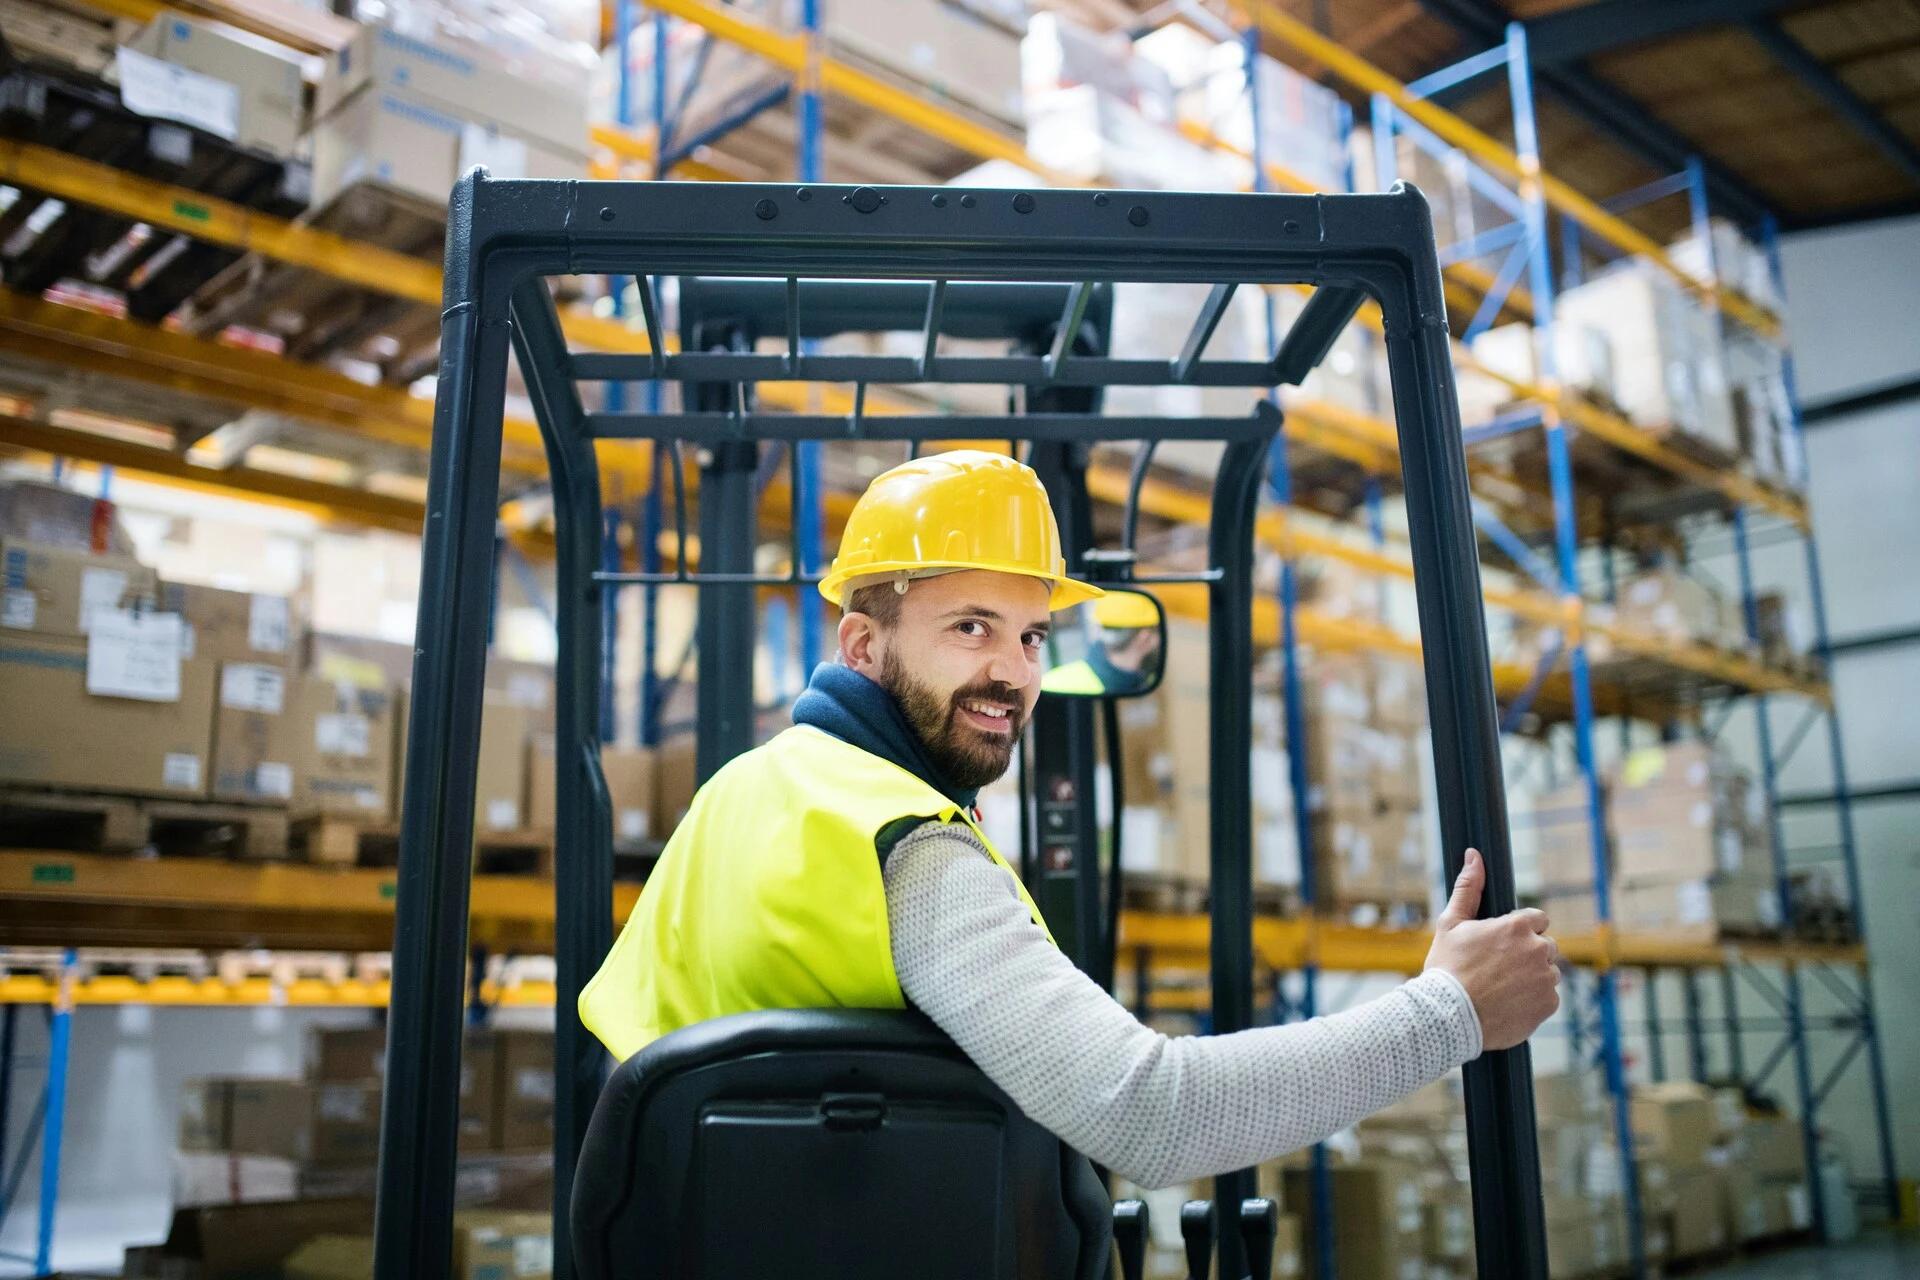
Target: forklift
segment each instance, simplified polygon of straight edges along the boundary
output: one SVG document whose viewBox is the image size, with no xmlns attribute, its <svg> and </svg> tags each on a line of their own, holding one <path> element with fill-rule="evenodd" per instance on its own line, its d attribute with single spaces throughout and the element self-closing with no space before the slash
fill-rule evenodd
<svg viewBox="0 0 1920 1280">
<path fill-rule="evenodd" d="M 602 594 L 629 583 L 698 587 L 697 773 L 702 780 L 753 743 L 752 667 L 757 590 L 811 591 L 825 568 L 794 533 L 784 573 L 755 569 L 760 484 L 783 454 L 798 495 L 803 450 L 843 440 L 917 451 L 923 438 L 1006 441 L 1048 487 L 1072 575 L 1120 593 L 1180 582 L 1205 589 L 1210 673 L 1211 1030 L 1222 1035 L 1254 1026 L 1251 745 L 1255 512 L 1282 418 L 1271 391 L 1303 381 L 1366 302 L 1384 321 L 1415 571 L 1446 876 L 1473 846 L 1487 859 L 1486 916 L 1515 908 L 1498 732 L 1439 264 L 1426 200 L 1404 183 L 1383 194 L 1317 196 L 716 183 L 495 180 L 476 168 L 453 191 L 403 812 L 373 1274 L 380 1280 L 449 1275 L 475 788 L 507 364 L 516 356 L 549 455 L 558 559 L 554 1276 L 588 1280 L 745 1277 L 1108 1277 L 1116 1241 L 1124 1274 L 1139 1276 L 1145 1206 L 1110 1202 L 1092 1164 L 1029 1120 L 926 1020 L 912 1011 L 772 1010 L 717 1019 L 664 1036 L 616 1068 L 577 1018 L 577 997 L 612 945 L 612 828 L 598 742 Z M 1090 975 L 1112 987 L 1120 864 L 1100 865 L 1096 724 L 1117 760 L 1112 698 L 1043 694 L 1021 757 L 1021 873 L 1062 947 Z M 1479 1276 L 1544 1280 L 1546 1255 L 1529 1052 L 1524 1045 L 1467 1064 L 1465 1088 Z M 658 573 L 603 570 L 597 440 L 649 441 L 672 489 L 676 562 Z M 1140 493 L 1159 443 L 1218 444 L 1204 567 L 1147 572 L 1133 547 Z M 1266 1277 L 1276 1210 L 1243 1169 L 1181 1211 L 1190 1276 Z M 587 273 L 633 279 L 649 345 L 643 354 L 569 351 L 547 279 Z M 1141 359 L 1108 352 L 1115 282 L 1210 286 L 1174 358 Z M 1237 289 L 1310 286 L 1307 305 L 1262 360 L 1205 358 Z M 919 416 L 866 413 L 867 388 L 907 383 L 1017 387 L 1019 413 Z M 1219 417 L 1106 416 L 1102 392 L 1117 387 L 1241 388 L 1268 394 L 1248 414 Z M 1119 546 L 1098 546 L 1086 476 L 1093 448 L 1134 447 Z M 581 383 L 677 383 L 681 407 L 657 414 L 586 408 Z M 763 412 L 753 389 L 771 381 L 853 386 L 849 412 Z M 917 334 L 906 354 L 818 353 L 814 341 L 853 331 Z M 690 567 L 686 449 L 697 461 L 698 569 Z M 678 349 L 667 343 L 662 279 L 678 284 Z M 1004 343 L 1006 355 L 941 352 L 942 337 Z"/>
</svg>

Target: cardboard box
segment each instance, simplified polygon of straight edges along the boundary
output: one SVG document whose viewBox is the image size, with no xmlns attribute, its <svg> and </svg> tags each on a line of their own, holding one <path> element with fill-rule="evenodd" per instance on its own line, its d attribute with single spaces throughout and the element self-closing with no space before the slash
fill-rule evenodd
<svg viewBox="0 0 1920 1280">
<path fill-rule="evenodd" d="M 550 1280 L 553 1254 L 551 1214 L 489 1210 L 466 1210 L 456 1213 L 453 1254 L 453 1280 Z"/>
<path fill-rule="evenodd" d="M 1343 1280 L 1398 1280 L 1421 1275 L 1425 1196 L 1415 1170 L 1395 1161 L 1363 1160 L 1330 1168 L 1337 1270 Z M 1282 1178 L 1284 1208 L 1301 1221 L 1303 1250 L 1310 1255 L 1314 1247 L 1310 1176 L 1305 1168 L 1285 1168 Z"/>
<path fill-rule="evenodd" d="M 89 650 L 102 647 L 105 637 L 82 640 L 0 633 L 0 720 L 7 728 L 0 740 L 0 782 L 184 798 L 206 796 L 212 743 L 215 664 L 202 658 L 142 668 L 162 681 L 174 681 L 175 695 L 162 701 L 89 693 Z"/>
<path fill-rule="evenodd" d="M 308 1079 L 320 1082 L 350 1082 L 381 1079 L 384 1075 L 386 1042 L 385 1027 L 316 1027 L 309 1030 L 306 1057 Z"/>
<path fill-rule="evenodd" d="M 1004 27 L 940 0 L 894 0 L 880 5 L 828 7 L 823 14 L 822 34 L 831 52 L 868 61 L 908 79 L 932 95 L 943 97 L 1017 127 L 1022 123 L 1021 38 Z"/>
<path fill-rule="evenodd" d="M 68 547 L 43 545 L 10 539 L 0 543 L 0 636 L 9 631 L 78 639 L 89 634 L 91 613 L 100 608 L 118 609 L 155 608 L 158 576 L 130 556 L 100 555 Z"/>
<path fill-rule="evenodd" d="M 368 22 L 326 62 L 316 96 L 316 153 L 322 125 L 354 106 L 385 95 L 448 116 L 479 123 L 504 124 L 548 152 L 572 158 L 583 168 L 587 148 L 589 71 L 563 66 L 531 54 L 517 65 L 495 48 L 438 32 L 429 40 Z M 495 176 L 570 176 L 528 172 Z M 513 93 L 502 96 L 501 85 L 512 84 Z M 320 165 L 316 154 L 316 191 Z"/>
<path fill-rule="evenodd" d="M 166 1280 L 184 1276 L 209 1278 L 278 1273 L 289 1257 L 306 1242 L 322 1235 L 365 1231 L 371 1227 L 373 1210 L 371 1197 L 325 1197 L 265 1203 L 212 1206 L 175 1210 L 164 1245 L 143 1252 L 142 1264 L 157 1268 L 147 1274 Z M 357 1274 L 360 1280 L 370 1273 L 364 1269 Z"/>
<path fill-rule="evenodd" d="M 1673 568 L 1657 568 L 1637 574 L 1620 586 L 1615 604 L 1617 622 L 1621 627 L 1683 641 L 1704 641 L 1736 648 L 1744 639 L 1744 628 L 1739 624 L 1726 600 L 1709 585 Z"/>
<path fill-rule="evenodd" d="M 526 788 L 527 774 L 526 762 L 532 715 L 523 707 L 489 704 L 483 711 L 477 773 L 475 826 L 478 833 L 522 830 L 528 825 Z"/>
<path fill-rule="evenodd" d="M 654 750 L 656 767 L 655 801 L 653 834 L 656 839 L 667 840 L 684 817 L 696 790 L 696 744 L 694 735 L 682 735 L 662 741 Z"/>
<path fill-rule="evenodd" d="M 554 1097 L 552 1033 L 544 1031 L 511 1030 L 496 1032 L 498 1135 L 500 1149 L 509 1151 L 546 1148 L 552 1142 Z"/>
<path fill-rule="evenodd" d="M 301 720 L 288 709 L 289 675 L 282 664 L 250 662 L 222 662 L 220 668 L 213 725 L 211 794 L 214 799 L 286 805 L 293 800 L 296 785 L 295 764 L 300 757 Z"/>
<path fill-rule="evenodd" d="M 1548 895 L 1565 892 L 1590 892 L 1595 878 L 1589 796 L 1584 781 L 1545 792 L 1536 798 L 1529 813 L 1517 821 L 1527 823 L 1537 844 L 1539 870 L 1543 889 Z"/>
<path fill-rule="evenodd" d="M 110 500 L 87 495 L 61 485 L 25 479 L 0 480 L 0 545 L 19 544 L 130 558 L 135 550 Z M 28 7 L 23 0 L 0 0 L 0 23 L 4 23 L 17 54 L 21 50 L 17 38 Z M 31 11 L 51 15 L 55 12 L 34 4 Z"/>
<path fill-rule="evenodd" d="M 1630 1103 L 1631 1128 L 1638 1148 L 1679 1171 L 1704 1165 L 1714 1147 L 1717 1130 L 1711 1089 L 1686 1081 L 1635 1086 Z"/>
<path fill-rule="evenodd" d="M 183 96 L 171 77 L 122 56 L 119 66 L 123 97 L 131 110 L 194 124 L 242 146 L 283 157 L 293 153 L 304 123 L 305 94 L 300 61 L 284 47 L 232 27 L 190 19 L 175 13 L 161 12 L 127 42 L 126 48 L 184 71 L 195 84 L 193 98 L 207 108 L 186 113 L 165 106 L 157 110 L 144 98 Z"/>
<path fill-rule="evenodd" d="M 312 1082 L 288 1079 L 228 1078 L 193 1081 L 183 1092 L 181 1143 L 182 1149 L 271 1157 L 299 1163 L 332 1164 L 372 1162 L 378 1147 L 380 1088 L 378 1081 Z"/>
<path fill-rule="evenodd" d="M 362 1280 L 373 1273 L 374 1244 L 373 1237 L 364 1235 L 326 1234 L 317 1236 L 300 1245 L 286 1261 L 282 1273 L 286 1280 Z"/>
<path fill-rule="evenodd" d="M 289 667 L 300 650 L 300 625 L 293 602 L 286 597 L 265 593 L 238 592 L 194 584 L 164 583 L 158 588 L 159 608 L 182 614 L 186 634 L 185 655 L 210 657 L 223 662 L 268 664 Z"/>
<path fill-rule="evenodd" d="M 655 769 L 653 753 L 645 748 L 606 746 L 601 751 L 602 771 L 609 795 L 613 839 L 618 843 L 631 843 L 651 838 Z M 528 741 L 527 826 L 532 830 L 552 831 L 556 823 L 556 767 L 553 735 L 534 732 Z"/>
<path fill-rule="evenodd" d="M 1738 1141 L 1739 1163 L 1758 1179 L 1804 1182 L 1806 1178 L 1805 1150 L 1802 1130 L 1798 1119 L 1783 1115 L 1750 1115 Z"/>
<path fill-rule="evenodd" d="M 225 1098 L 226 1112 L 222 1149 L 238 1153 L 279 1157 L 300 1162 L 309 1158 L 312 1147 L 312 1119 L 315 1097 L 313 1087 L 302 1081 L 289 1079 L 241 1079 L 226 1080 Z"/>
<path fill-rule="evenodd" d="M 1751 788 L 1745 774 L 1717 756 L 1706 744 L 1686 743 L 1639 749 L 1628 754 L 1610 773 L 1607 791 L 1608 822 L 1616 845 L 1614 867 L 1617 878 L 1627 883 L 1695 879 L 1766 869 L 1766 861 L 1749 854 L 1761 852 L 1753 830 L 1765 817 L 1758 794 Z"/>
<path fill-rule="evenodd" d="M 1781 924 L 1776 883 L 1764 876 L 1742 875 L 1699 880 L 1616 886 L 1612 903 L 1615 922 L 1624 928 L 1712 942 L 1725 934 L 1750 935 L 1777 931 Z"/>
<path fill-rule="evenodd" d="M 1675 1259 L 1686 1259 L 1721 1250 L 1731 1242 L 1728 1226 L 1729 1217 L 1726 1199 L 1726 1176 L 1720 1169 L 1704 1167 L 1675 1173 L 1673 1204 L 1668 1213 L 1669 1255 Z"/>
<path fill-rule="evenodd" d="M 298 665 L 303 672 L 334 682 L 373 688 L 405 689 L 412 679 L 415 650 L 413 646 L 366 637 L 307 631 L 300 637 Z"/>
<path fill-rule="evenodd" d="M 584 154 L 561 151 L 508 125 L 484 117 L 476 121 L 451 112 L 443 105 L 397 90 L 369 90 L 356 95 L 313 125 L 313 205 L 323 208 L 347 189 L 364 182 L 377 183 L 435 206 L 444 205 L 457 178 L 474 164 L 484 164 L 499 178 L 576 179 L 587 176 Z M 510 98 L 518 106 L 520 84 Z"/>
<path fill-rule="evenodd" d="M 322 813 L 380 819 L 389 815 L 392 778 L 394 700 L 388 690 L 361 688 L 309 675 L 290 679 L 289 713 L 294 725 L 294 795 L 290 806 L 299 814 Z"/>
</svg>

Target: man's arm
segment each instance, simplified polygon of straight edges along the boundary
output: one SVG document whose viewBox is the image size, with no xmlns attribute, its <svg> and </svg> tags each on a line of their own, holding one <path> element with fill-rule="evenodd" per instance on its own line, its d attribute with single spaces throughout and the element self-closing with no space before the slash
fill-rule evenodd
<svg viewBox="0 0 1920 1280">
<path fill-rule="evenodd" d="M 1145 1187 L 1157 1187 L 1263 1163 L 1319 1140 L 1437 1079 L 1482 1050 L 1481 1023 L 1462 983 L 1438 968 L 1357 1009 L 1307 1022 L 1212 1037 L 1167 1037 L 1142 1025 L 1054 947 L 1031 921 L 1008 876 L 961 826 L 928 824 L 903 839 L 886 859 L 885 877 L 895 965 L 905 996 L 948 1034 L 1027 1114 L 1088 1157 Z"/>
</svg>

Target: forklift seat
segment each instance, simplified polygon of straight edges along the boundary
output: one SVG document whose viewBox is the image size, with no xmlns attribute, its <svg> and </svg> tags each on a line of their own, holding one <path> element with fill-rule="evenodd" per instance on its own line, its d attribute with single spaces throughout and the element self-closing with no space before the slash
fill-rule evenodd
<svg viewBox="0 0 1920 1280">
<path fill-rule="evenodd" d="M 596 1106 L 578 1165 L 570 1210 L 576 1273 L 584 1280 L 747 1280 L 756 1277 L 851 1280 L 1102 1280 L 1110 1273 L 1110 1202 L 1089 1161 L 1030 1119 L 921 1014 L 899 1011 L 822 1009 L 761 1011 L 719 1018 L 671 1033 L 647 1046 L 614 1071 Z"/>
</svg>

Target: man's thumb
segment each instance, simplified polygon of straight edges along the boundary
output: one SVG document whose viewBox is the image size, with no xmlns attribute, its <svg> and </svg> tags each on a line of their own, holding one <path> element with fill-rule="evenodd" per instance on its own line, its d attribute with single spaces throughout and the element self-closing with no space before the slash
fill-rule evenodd
<svg viewBox="0 0 1920 1280">
<path fill-rule="evenodd" d="M 1448 901 L 1439 918 L 1438 927 L 1442 931 L 1475 918 L 1479 909 L 1485 877 L 1484 861 L 1477 850 L 1469 849 L 1466 853 L 1463 867 Z"/>
</svg>

